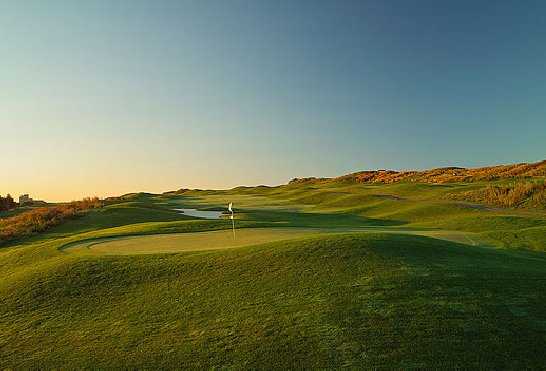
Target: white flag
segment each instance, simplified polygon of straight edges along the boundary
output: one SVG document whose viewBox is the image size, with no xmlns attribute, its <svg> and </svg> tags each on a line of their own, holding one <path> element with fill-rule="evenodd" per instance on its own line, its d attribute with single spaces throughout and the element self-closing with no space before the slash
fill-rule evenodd
<svg viewBox="0 0 546 371">
<path fill-rule="evenodd" d="M 229 213 L 230 211 L 231 213 L 230 218 L 232 221 L 232 225 L 233 235 L 234 241 L 235 239 L 235 226 L 234 219 L 233 204 L 231 201 L 228 206 Z"/>
</svg>

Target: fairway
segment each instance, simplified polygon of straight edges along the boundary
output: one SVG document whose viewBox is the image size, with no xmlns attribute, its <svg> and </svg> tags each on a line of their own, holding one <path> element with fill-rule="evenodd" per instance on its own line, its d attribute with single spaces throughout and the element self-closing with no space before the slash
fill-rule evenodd
<svg viewBox="0 0 546 371">
<path fill-rule="evenodd" d="M 317 229 L 291 228 L 256 228 L 236 230 L 235 239 L 231 230 L 191 233 L 160 234 L 145 236 L 133 236 L 89 241 L 69 246 L 65 251 L 72 252 L 84 252 L 94 254 L 111 254 L 115 255 L 138 254 L 171 253 L 188 251 L 211 250 L 234 248 L 271 242 L 285 240 L 314 235 L 322 232 Z"/>
</svg>

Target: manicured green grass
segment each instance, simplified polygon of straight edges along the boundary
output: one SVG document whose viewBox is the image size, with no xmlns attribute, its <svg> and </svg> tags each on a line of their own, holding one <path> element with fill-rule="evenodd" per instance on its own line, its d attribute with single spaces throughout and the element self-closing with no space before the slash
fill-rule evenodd
<svg viewBox="0 0 546 371">
<path fill-rule="evenodd" d="M 503 248 L 516 249 L 528 249 L 538 251 L 544 251 L 546 243 L 546 227 L 538 227 L 526 228 L 514 230 L 496 230 L 482 233 L 481 236 L 483 239 L 488 240 L 493 244 Z"/>
<path fill-rule="evenodd" d="M 27 274 L 5 273 L 0 288 L 3 304 L 0 310 L 0 367 L 29 368 L 181 368 L 333 368 L 346 367 L 369 368 L 538 368 L 544 365 L 543 346 L 546 334 L 546 291 L 536 289 L 546 284 L 546 261 L 543 255 L 532 257 L 518 253 L 467 247 L 419 236 L 372 234 L 349 234 L 273 243 L 255 247 L 183 254 L 120 256 L 79 256 L 69 254 Z"/>
<path fill-rule="evenodd" d="M 246 228 L 237 230 L 234 235 L 230 229 L 209 232 L 157 234 L 144 236 L 131 236 L 115 238 L 95 239 L 71 245 L 63 250 L 72 253 L 111 254 L 116 255 L 137 254 L 172 253 L 178 252 L 227 249 L 255 245 L 275 241 L 292 239 L 319 234 L 321 230 L 297 228 L 256 228 L 250 229 Z"/>
<path fill-rule="evenodd" d="M 250 228 L 246 227 L 236 229 L 235 237 L 229 228 L 207 232 L 190 232 L 161 234 L 135 233 L 129 234 L 111 233 L 104 237 L 93 237 L 66 244 L 61 247 L 63 251 L 73 253 L 101 254 L 118 255 L 170 253 L 209 250 L 228 249 L 254 245 L 283 240 L 288 240 L 316 235 L 335 234 L 353 232 L 409 234 L 427 236 L 468 245 L 475 246 L 484 240 L 484 236 L 466 232 L 435 230 L 430 230 L 371 228 L 350 229 L 336 228 L 284 228 L 280 227 L 270 228 Z"/>
</svg>

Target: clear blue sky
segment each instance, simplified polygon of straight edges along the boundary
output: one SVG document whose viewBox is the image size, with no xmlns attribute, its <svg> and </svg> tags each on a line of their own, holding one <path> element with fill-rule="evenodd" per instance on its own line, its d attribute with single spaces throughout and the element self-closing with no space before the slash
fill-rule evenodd
<svg viewBox="0 0 546 371">
<path fill-rule="evenodd" d="M 0 193 L 27 193 L 49 200 L 66 200 L 94 194 L 102 196 L 134 191 L 165 191 L 182 187 L 223 188 L 239 185 L 278 184 L 300 176 L 333 176 L 364 169 L 384 168 L 403 169 L 454 165 L 471 166 L 546 159 L 546 1 L 234 1 L 89 1 L 4 1 L 0 3 L 0 102 L 1 164 Z"/>
</svg>

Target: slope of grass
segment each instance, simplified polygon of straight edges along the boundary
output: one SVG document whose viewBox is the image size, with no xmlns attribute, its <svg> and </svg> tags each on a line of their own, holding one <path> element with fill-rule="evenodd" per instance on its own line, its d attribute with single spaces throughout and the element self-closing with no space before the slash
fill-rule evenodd
<svg viewBox="0 0 546 371">
<path fill-rule="evenodd" d="M 444 229 L 477 232 L 504 230 L 518 230 L 533 227 L 546 226 L 546 219 L 525 217 L 521 215 L 507 215 L 491 213 L 486 214 L 482 213 L 473 213 L 469 214 L 455 214 L 448 218 L 439 218 L 435 220 L 422 222 L 417 222 L 412 224 L 413 226 L 424 227 L 435 227 Z"/>
<path fill-rule="evenodd" d="M 0 292 L 0 368 L 181 368 L 325 368 L 351 367 L 366 368 L 456 367 L 489 368 L 538 368 L 544 365 L 543 346 L 546 334 L 546 292 L 536 289 L 546 282 L 546 260 L 501 251 L 465 248 L 453 243 L 415 236 L 350 234 L 268 244 L 261 246 L 215 252 L 151 256 L 89 256 L 65 255 L 25 275 L 7 274 L 4 266 Z"/>
<path fill-rule="evenodd" d="M 494 245 L 505 248 L 516 249 L 528 249 L 538 251 L 546 251 L 546 226 L 542 226 L 540 227 L 536 227 L 519 229 L 505 230 L 500 229 L 482 233 L 481 237 L 487 240 Z"/>
<path fill-rule="evenodd" d="M 50 231 L 49 235 L 63 235 L 119 226 L 148 222 L 156 222 L 184 220 L 188 220 L 195 219 L 179 212 L 168 209 L 153 207 L 152 203 L 144 204 L 137 204 L 129 202 L 127 203 L 115 204 L 90 212 L 82 217 L 68 222 Z"/>
</svg>

